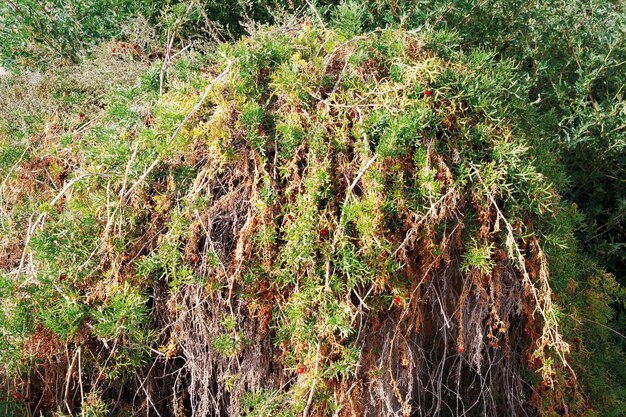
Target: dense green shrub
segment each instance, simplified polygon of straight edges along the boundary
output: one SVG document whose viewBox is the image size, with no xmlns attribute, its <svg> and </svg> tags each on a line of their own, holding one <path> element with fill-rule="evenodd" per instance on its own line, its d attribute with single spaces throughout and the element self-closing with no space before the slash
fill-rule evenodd
<svg viewBox="0 0 626 417">
<path fill-rule="evenodd" d="M 0 3 L 0 63 L 5 66 L 23 67 L 34 63 L 41 64 L 51 59 L 60 58 L 77 63 L 84 51 L 95 44 L 119 36 L 122 31 L 122 25 L 130 18 L 141 15 L 150 16 L 156 13 L 165 1 L 143 0 L 136 1 L 116 0 L 8 0 Z"/>
<path fill-rule="evenodd" d="M 0 125 L 2 165 L 2 263 L 0 337 L 5 373 L 13 377 L 9 391 L 23 391 L 26 375 L 37 375 L 28 398 L 6 404 L 28 404 L 33 412 L 64 406 L 98 415 L 130 407 L 138 394 L 147 408 L 167 414 L 172 406 L 210 415 L 215 406 L 232 414 L 325 412 L 358 404 L 382 414 L 417 406 L 431 411 L 458 398 L 483 404 L 488 414 L 518 414 L 525 408 L 546 413 L 594 414 L 592 408 L 617 415 L 623 411 L 622 375 L 611 371 L 611 363 L 624 361 L 605 326 L 612 314 L 608 304 L 624 295 L 618 285 L 581 256 L 573 233 L 583 220 L 575 207 L 557 197 L 565 176 L 552 143 L 542 137 L 547 116 L 526 100 L 532 84 L 515 62 L 481 50 L 465 52 L 449 32 L 380 30 L 361 36 L 368 19 L 363 7 L 344 4 L 331 15 L 337 30 L 324 29 L 309 20 L 287 27 L 267 28 L 204 57 L 190 51 L 171 63 L 163 92 L 154 66 L 133 85 L 109 89 L 87 115 L 75 118 L 88 94 L 79 94 L 63 108 L 65 122 L 46 124 L 47 107 L 40 108 L 42 136 L 34 125 Z M 443 376 L 451 393 L 432 396 Z M 469 390 L 473 377 L 482 379 L 489 389 Z M 14 100 L 4 112 L 17 118 L 20 100 Z M 373 386 L 384 401 L 362 395 Z M 65 101 L 68 94 L 51 94 L 51 103 Z M 582 385 L 577 385 L 565 363 L 571 363 Z M 0 86 L 11 92 L 16 85 L 9 81 Z M 70 376 L 70 385 L 51 383 Z M 48 402 L 31 402 L 39 394 Z M 509 394 L 516 402 L 500 401 Z"/>
<path fill-rule="evenodd" d="M 0 62 L 18 67 L 37 65 L 53 58 L 79 62 L 88 49 L 94 58 L 80 67 L 63 67 L 52 75 L 27 74 L 0 80 L 0 360 L 11 379 L 7 390 L 21 392 L 26 375 L 39 369 L 31 396 L 45 398 L 32 413 L 65 403 L 87 415 L 103 415 L 131 405 L 130 398 L 146 386 L 163 399 L 155 404 L 145 405 L 165 413 L 189 395 L 199 414 L 208 410 L 207 391 L 232 413 L 242 411 L 248 415 L 330 412 L 347 402 L 332 397 L 332 392 L 359 397 L 357 378 L 381 387 L 392 403 L 411 385 L 404 345 L 394 344 L 397 336 L 426 348 L 427 335 L 452 356 L 423 358 L 425 363 L 445 363 L 445 357 L 469 358 L 467 364 L 440 369 L 490 381 L 494 393 L 517 392 L 508 413 L 530 404 L 545 415 L 624 415 L 626 376 L 616 364 L 624 364 L 624 5 L 612 1 L 477 2 L 459 0 L 296 2 L 90 2 L 12 0 L 0 5 Z M 489 376 L 471 367 L 497 348 L 466 335 L 456 312 L 450 322 L 428 309 L 431 318 L 425 321 L 422 310 L 435 300 L 439 282 L 453 283 L 448 301 L 469 317 L 484 317 L 484 335 L 501 326 L 513 351 L 509 370 L 495 367 Z M 240 38 L 247 30 L 256 34 L 203 55 L 190 51 L 163 65 L 161 45 L 151 58 L 156 58 L 135 86 L 128 86 L 150 65 L 142 50 L 120 55 L 109 39 L 129 36 L 123 22 L 140 15 L 151 19 L 151 36 L 176 50 L 191 43 Z M 541 294 L 536 307 L 545 314 L 539 317 L 524 310 L 504 325 L 471 309 L 501 303 L 496 292 L 504 274 L 524 279 L 524 267 Z M 459 399 L 488 402 L 494 399 L 490 413 L 504 412 L 496 397 L 447 384 Z M 0 410 L 19 410 L 30 398 L 0 397 Z M 487 297 L 476 302 L 466 302 L 458 277 L 472 278 L 468 290 Z M 72 388 L 80 385 L 88 394 L 68 398 L 69 386 L 49 387 L 71 375 Z M 417 241 L 410 255 L 398 260 L 403 235 Z M 426 389 L 406 403 L 434 408 Z M 263 357 L 256 376 L 242 371 L 253 358 Z M 380 346 L 363 335 L 386 334 L 392 343 Z M 207 91 L 207 75 L 229 69 Z M 386 370 L 380 351 L 400 361 Z M 428 283 L 415 285 L 411 274 L 424 273 Z M 123 88 L 108 88 L 101 80 L 116 80 Z M 381 30 L 380 27 L 401 25 L 411 31 Z M 578 374 L 562 368 L 561 353 Z M 432 333 L 428 323 L 438 323 L 446 331 Z M 280 21 L 284 26 L 268 29 L 261 24 Z M 413 322 L 415 337 L 401 323 Z M 529 388 L 515 392 L 515 384 L 521 381 Z M 288 13 L 307 14 L 295 21 Z"/>
<path fill-rule="evenodd" d="M 588 219 L 579 234 L 585 249 L 621 280 L 626 276 L 626 253 L 624 249 L 626 226 L 623 179 L 626 175 L 626 131 L 623 126 L 626 104 L 624 93 L 626 82 L 622 68 L 626 58 L 626 6 L 621 2 L 550 1 L 528 2 L 516 0 L 480 3 L 463 1 L 443 2 L 429 0 L 403 3 L 407 16 L 404 22 L 411 27 L 423 25 L 455 31 L 463 48 L 479 47 L 495 51 L 502 58 L 513 59 L 520 64 L 520 70 L 530 77 L 529 89 L 523 94 L 527 101 L 551 117 L 544 118 L 541 126 L 547 138 L 561 147 L 559 154 L 572 184 L 565 194 L 577 204 Z"/>
</svg>

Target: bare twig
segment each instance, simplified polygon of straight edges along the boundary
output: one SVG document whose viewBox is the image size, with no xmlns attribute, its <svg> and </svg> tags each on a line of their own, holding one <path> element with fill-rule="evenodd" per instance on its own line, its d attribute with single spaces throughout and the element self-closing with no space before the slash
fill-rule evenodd
<svg viewBox="0 0 626 417">
<path fill-rule="evenodd" d="M 303 412 L 303 417 L 308 417 L 313 401 L 316 386 L 318 378 L 318 372 L 320 360 L 321 346 L 321 341 L 318 340 L 316 352 L 316 359 L 314 371 L 314 377 L 311 388 L 309 394 L 306 406 Z"/>
<path fill-rule="evenodd" d="M 325 24 L 323 21 L 316 8 L 309 0 L 306 0 L 306 2 L 311 9 L 312 9 L 318 20 L 322 28 L 326 28 Z"/>
</svg>

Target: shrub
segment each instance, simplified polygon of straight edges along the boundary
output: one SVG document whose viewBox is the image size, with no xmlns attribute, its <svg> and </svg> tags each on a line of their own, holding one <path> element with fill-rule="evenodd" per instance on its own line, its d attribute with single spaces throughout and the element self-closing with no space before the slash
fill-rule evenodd
<svg viewBox="0 0 626 417">
<path fill-rule="evenodd" d="M 26 382 L 18 363 L 29 364 L 31 395 L 48 398 L 46 403 L 27 401 L 33 415 L 60 406 L 95 415 L 118 412 L 143 400 L 142 412 L 249 415 L 319 415 L 342 410 L 356 414 L 437 413 L 455 403 L 454 414 L 472 413 L 471 404 L 479 404 L 484 415 L 591 413 L 588 400 L 598 409 L 622 412 L 621 374 L 610 374 L 609 359 L 622 360 L 605 328 L 611 312 L 608 303 L 622 296 L 620 288 L 580 255 L 573 234 L 582 219 L 574 207 L 558 198 L 563 169 L 542 135 L 547 118 L 524 97 L 533 84 L 512 61 L 478 50 L 464 53 L 454 35 L 426 30 L 420 34 L 390 29 L 352 36 L 368 24 L 368 9 L 354 2 L 342 4 L 333 15 L 337 31 L 303 21 L 296 26 L 263 28 L 233 44 L 219 45 L 219 53 L 206 60 L 190 54 L 174 65 L 164 90 L 153 66 L 138 85 L 111 90 L 104 98 L 104 108 L 85 129 L 49 129 L 44 142 L 20 152 L 3 151 L 3 230 L 18 230 L 3 237 L 4 262 L 1 299 L 0 340 L 11 360 L 4 370 L 18 385 Z M 594 346 L 594 367 L 589 367 L 583 346 Z M 85 400 L 71 385 L 86 388 Z M 575 340 L 582 331 L 590 343 Z M 6 135 L 7 146 L 18 136 Z M 582 329 L 583 319 L 595 325 Z"/>
<path fill-rule="evenodd" d="M 122 23 L 130 17 L 155 14 L 165 2 L 144 0 L 131 2 L 122 0 L 56 1 L 10 0 L 0 5 L 0 63 L 6 66 L 15 66 L 19 69 L 32 63 L 40 63 L 50 57 L 66 59 L 77 64 L 84 50 L 90 48 L 93 44 L 119 36 L 121 32 Z"/>
</svg>

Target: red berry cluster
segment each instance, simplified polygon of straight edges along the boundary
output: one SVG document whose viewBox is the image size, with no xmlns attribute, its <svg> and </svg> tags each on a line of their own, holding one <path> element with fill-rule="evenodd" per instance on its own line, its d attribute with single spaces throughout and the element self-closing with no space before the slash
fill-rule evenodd
<svg viewBox="0 0 626 417">
<path fill-rule="evenodd" d="M 140 46 L 136 43 L 132 42 L 133 43 L 118 41 L 114 41 L 113 45 L 111 48 L 111 53 L 113 57 L 119 57 L 123 55 L 131 55 L 137 57 L 141 55 L 141 50 Z"/>
<path fill-rule="evenodd" d="M 290 223 L 294 221 L 295 219 L 293 215 L 292 214 L 288 214 L 290 215 L 285 216 L 282 221 L 282 226 L 284 226 L 288 223 Z"/>
</svg>

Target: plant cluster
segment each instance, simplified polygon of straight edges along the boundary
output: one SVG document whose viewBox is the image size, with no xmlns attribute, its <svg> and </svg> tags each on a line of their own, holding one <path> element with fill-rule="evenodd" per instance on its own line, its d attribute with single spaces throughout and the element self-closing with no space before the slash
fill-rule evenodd
<svg viewBox="0 0 626 417">
<path fill-rule="evenodd" d="M 624 81 L 621 70 L 626 56 L 624 29 L 626 10 L 622 3 L 606 0 L 592 3 L 576 0 L 564 5 L 561 1 L 547 0 L 529 3 L 517 0 L 478 3 L 461 0 L 362 1 L 354 0 L 340 2 L 296 0 L 285 3 L 250 0 L 233 0 L 218 2 L 212 0 L 135 2 L 103 0 L 73 2 L 13 0 L 0 5 L 0 62 L 17 70 L 59 58 L 77 62 L 95 44 L 111 38 L 140 39 L 139 46 L 145 47 L 146 34 L 139 30 L 138 23 L 147 19 L 148 25 L 139 25 L 159 38 L 166 47 L 166 52 L 154 47 L 154 55 L 164 54 L 166 67 L 171 46 L 193 41 L 234 39 L 266 22 L 284 24 L 289 13 L 309 13 L 311 19 L 325 21 L 347 33 L 355 34 L 381 27 L 399 25 L 414 30 L 436 30 L 467 51 L 478 48 L 494 51 L 499 59 L 511 59 L 518 63 L 517 73 L 530 79 L 520 97 L 546 115 L 540 122 L 542 133 L 563 163 L 569 183 L 561 186 L 561 192 L 578 206 L 585 219 L 576 232 L 584 251 L 616 275 L 621 284 L 626 271 L 624 250 L 626 205 L 623 198 L 624 156 Z M 136 19 L 131 27 L 123 25 L 129 19 Z M 617 306 L 620 315 L 624 307 Z"/>
<path fill-rule="evenodd" d="M 223 44 L 210 55 L 180 54 L 167 65 L 147 70 L 136 85 L 113 88 L 87 114 L 50 125 L 46 111 L 38 131 L 21 130 L 21 139 L 9 124 L 1 127 L 2 221 L 0 296 L 0 351 L 9 394 L 0 407 L 69 415 L 131 415 L 135 413 L 279 415 L 524 415 L 530 410 L 546 414 L 595 415 L 585 396 L 597 377 L 613 386 L 605 367 L 585 369 L 590 354 L 580 340 L 599 333 L 579 323 L 584 317 L 604 326 L 612 314 L 602 294 L 621 294 L 617 283 L 580 257 L 572 234 L 580 219 L 575 208 L 560 200 L 555 184 L 563 174 L 536 128 L 546 117 L 524 99 L 530 83 L 512 62 L 483 51 L 464 53 L 447 33 L 425 30 L 422 34 L 386 29 L 360 35 L 365 9 L 344 3 L 333 16 L 335 31 L 304 20 L 295 26 L 264 28 L 236 43 Z M 603 393 L 593 406 L 619 409 L 619 396 Z M 596 348 L 611 346 L 606 332 Z M 71 101 L 63 112 L 81 112 Z M 622 358 L 616 350 L 602 357 Z"/>
<path fill-rule="evenodd" d="M 20 68 L 34 64 L 49 63 L 49 59 L 61 59 L 76 63 L 80 61 L 84 51 L 98 43 L 120 35 L 122 23 L 128 19 L 140 15 L 149 16 L 157 12 L 164 2 L 142 0 L 133 2 L 116 0 L 61 1 L 55 0 L 8 0 L 0 4 L 0 61 L 1 65 Z"/>
</svg>

